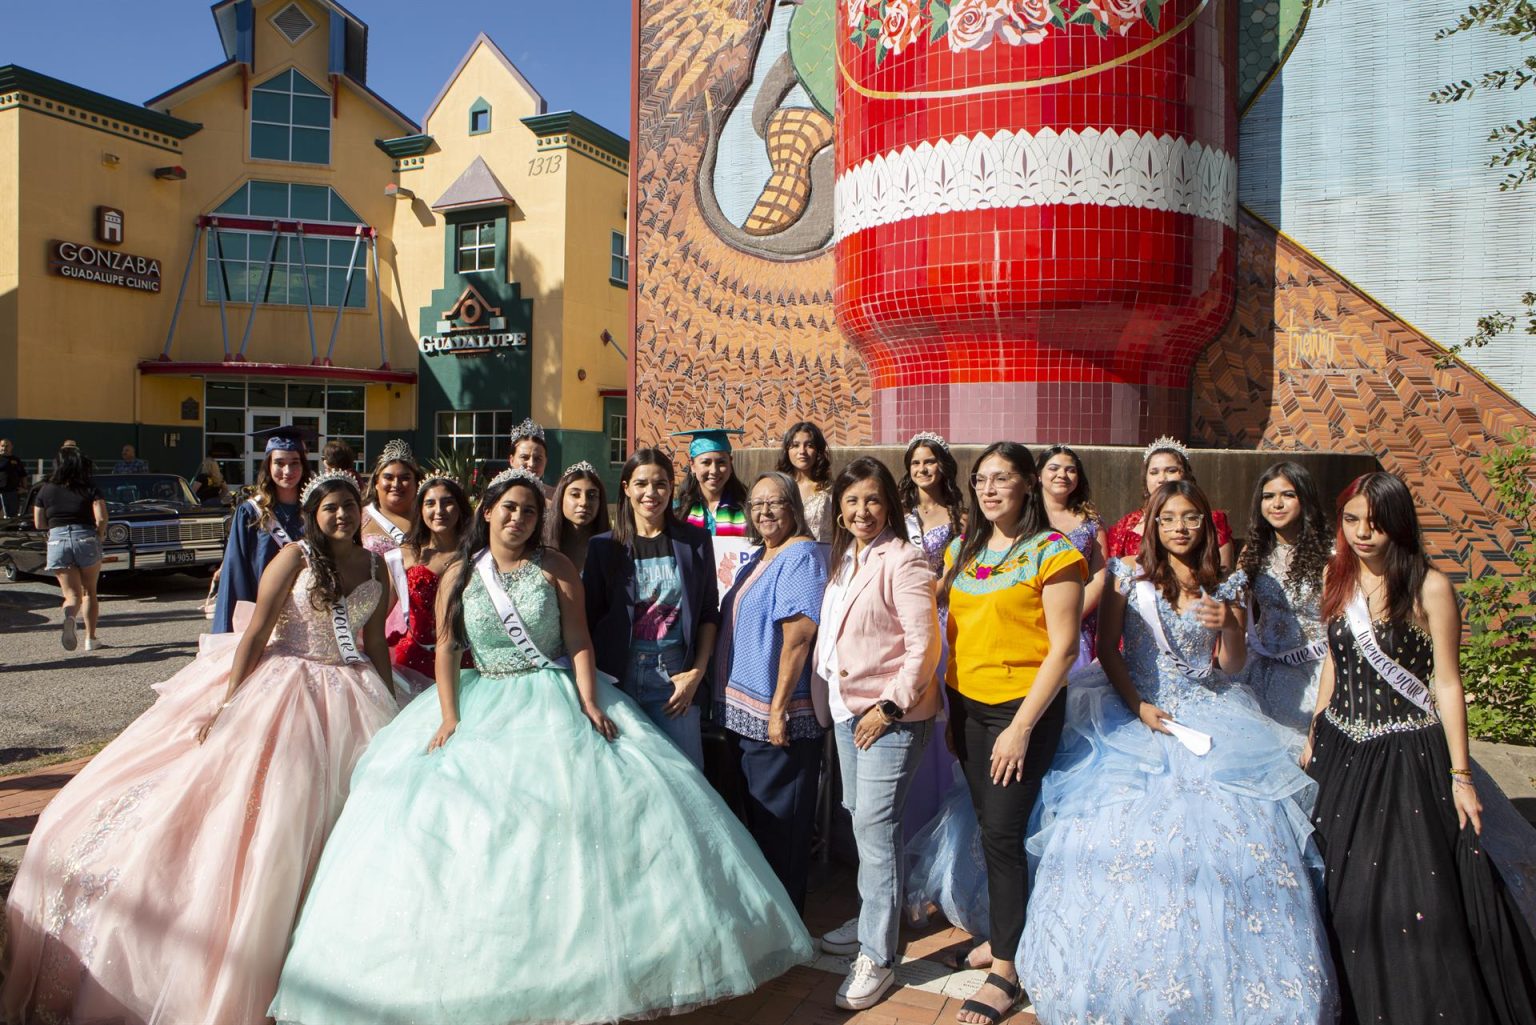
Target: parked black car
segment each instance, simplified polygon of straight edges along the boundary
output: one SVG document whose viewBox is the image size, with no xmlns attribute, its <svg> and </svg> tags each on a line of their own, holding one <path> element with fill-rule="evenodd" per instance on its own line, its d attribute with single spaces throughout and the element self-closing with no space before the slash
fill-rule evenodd
<svg viewBox="0 0 1536 1025">
<path fill-rule="evenodd" d="M 102 571 L 211 572 L 221 563 L 231 515 L 225 507 L 199 505 L 184 479 L 172 474 L 98 474 L 93 481 L 107 501 L 110 519 L 103 548 Z M 0 520 L 0 577 L 13 582 L 20 575 L 45 575 L 47 531 L 34 529 L 32 505 L 38 486 L 34 486 L 27 496 L 20 516 Z"/>
</svg>

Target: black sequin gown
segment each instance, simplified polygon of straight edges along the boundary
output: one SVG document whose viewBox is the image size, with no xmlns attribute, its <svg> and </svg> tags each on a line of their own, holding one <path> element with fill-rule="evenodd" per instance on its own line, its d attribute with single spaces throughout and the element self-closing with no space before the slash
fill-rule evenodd
<svg viewBox="0 0 1536 1025">
<path fill-rule="evenodd" d="M 1328 633 L 1336 680 L 1329 705 L 1317 722 L 1310 772 L 1319 785 L 1313 820 L 1326 871 L 1327 922 L 1344 1000 L 1343 1022 L 1376 1025 L 1531 1025 L 1536 1015 L 1536 944 L 1470 826 L 1460 830 L 1451 794 L 1450 756 L 1437 712 L 1425 712 L 1398 694 L 1364 658 L 1343 618 L 1330 622 Z M 1379 622 L 1374 628 L 1378 644 L 1392 658 L 1426 682 L 1432 679 L 1431 639 L 1417 626 Z"/>
</svg>

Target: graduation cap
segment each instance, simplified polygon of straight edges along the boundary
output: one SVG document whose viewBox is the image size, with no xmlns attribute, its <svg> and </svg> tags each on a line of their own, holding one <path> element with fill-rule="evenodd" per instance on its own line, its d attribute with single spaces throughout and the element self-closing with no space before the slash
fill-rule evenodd
<svg viewBox="0 0 1536 1025">
<path fill-rule="evenodd" d="M 692 437 L 688 451 L 690 459 L 712 452 L 723 452 L 729 454 L 732 450 L 728 435 L 743 435 L 745 430 L 730 428 L 700 428 L 671 432 L 671 437 Z"/>
<path fill-rule="evenodd" d="M 264 452 L 282 451 L 308 452 L 316 447 L 318 440 L 317 432 L 312 428 L 293 425 L 284 425 L 252 432 L 251 437 L 264 445 Z"/>
</svg>

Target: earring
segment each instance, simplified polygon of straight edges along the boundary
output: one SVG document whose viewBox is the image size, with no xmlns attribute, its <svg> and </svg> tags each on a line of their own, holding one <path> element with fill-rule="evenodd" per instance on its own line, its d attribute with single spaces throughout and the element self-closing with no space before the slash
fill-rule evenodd
<svg viewBox="0 0 1536 1025">
<path fill-rule="evenodd" d="M 835 522 L 838 527 L 844 530 L 849 530 L 841 512 L 835 517 Z"/>
</svg>

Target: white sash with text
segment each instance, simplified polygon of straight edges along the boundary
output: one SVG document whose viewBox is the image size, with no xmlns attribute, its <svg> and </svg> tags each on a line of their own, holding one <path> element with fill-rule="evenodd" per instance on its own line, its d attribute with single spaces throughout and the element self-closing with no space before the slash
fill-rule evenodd
<svg viewBox="0 0 1536 1025">
<path fill-rule="evenodd" d="M 271 537 L 275 539 L 281 547 L 293 543 L 293 539 L 286 532 L 274 513 L 271 517 L 271 525 L 265 528 Z M 257 527 L 261 530 L 262 518 L 262 511 L 258 502 L 254 499 L 247 499 L 246 504 L 255 514 Z"/>
<path fill-rule="evenodd" d="M 1359 649 L 1367 661 L 1398 694 L 1425 712 L 1434 712 L 1434 707 L 1429 688 L 1413 673 L 1394 660 L 1383 651 L 1376 639 L 1371 623 L 1367 603 L 1362 593 L 1358 589 L 1345 610 L 1345 617 Z"/>
<path fill-rule="evenodd" d="M 1212 674 L 1213 666 L 1208 664 L 1202 668 L 1196 668 L 1183 659 L 1173 648 L 1164 630 L 1157 607 L 1155 585 L 1149 580 L 1137 580 L 1134 585 L 1134 599 L 1137 610 L 1152 632 L 1160 652 L 1168 657 L 1179 671 L 1190 678 L 1204 680 Z"/>
<path fill-rule="evenodd" d="M 535 667 L 546 669 L 562 668 L 561 664 L 547 657 L 536 645 L 529 634 L 513 602 L 501 584 L 494 560 L 489 550 L 485 548 L 475 559 L 475 567 L 509 637 Z"/>
</svg>

